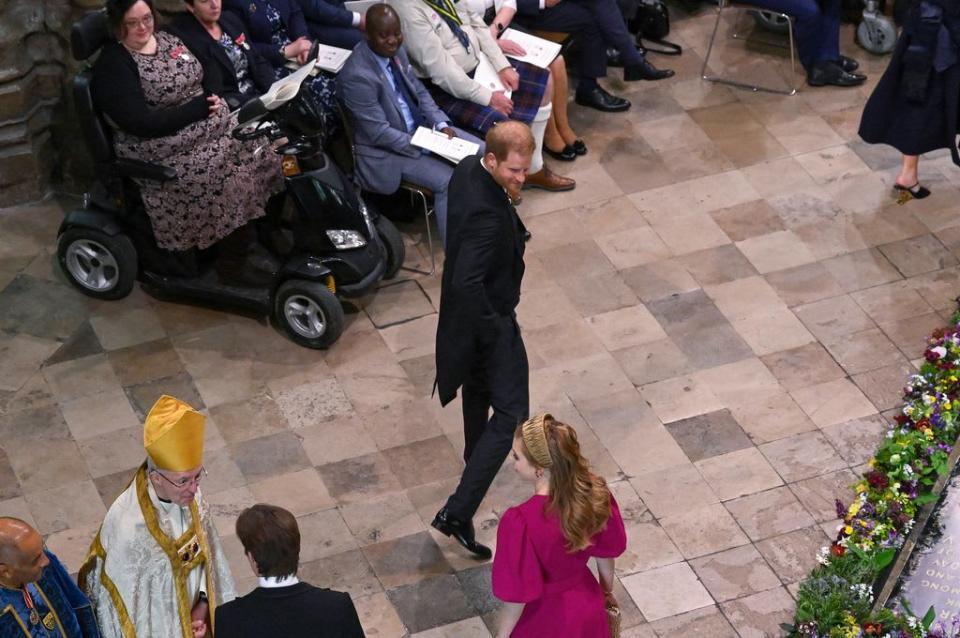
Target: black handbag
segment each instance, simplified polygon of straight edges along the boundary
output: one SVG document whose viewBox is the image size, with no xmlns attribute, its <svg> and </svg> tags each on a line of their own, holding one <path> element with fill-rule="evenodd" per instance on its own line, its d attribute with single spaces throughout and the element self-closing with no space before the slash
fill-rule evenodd
<svg viewBox="0 0 960 638">
<path fill-rule="evenodd" d="M 637 35 L 637 46 L 644 50 L 667 55 L 681 55 L 682 47 L 677 44 L 669 42 L 664 39 L 670 33 L 670 23 L 669 12 L 663 0 L 641 0 L 638 5 L 636 15 L 630 22 L 629 29 Z M 644 40 L 657 45 L 657 47 L 650 47 Z"/>
</svg>

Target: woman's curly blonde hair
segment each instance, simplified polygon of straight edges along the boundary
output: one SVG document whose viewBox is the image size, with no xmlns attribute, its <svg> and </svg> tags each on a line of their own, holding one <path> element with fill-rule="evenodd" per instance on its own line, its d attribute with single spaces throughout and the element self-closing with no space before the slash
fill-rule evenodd
<svg viewBox="0 0 960 638">
<path fill-rule="evenodd" d="M 590 471 L 589 464 L 581 454 L 576 431 L 570 426 L 555 419 L 549 414 L 542 414 L 530 419 L 519 426 L 515 435 L 522 443 L 521 448 L 526 459 L 535 467 L 550 470 L 550 492 L 547 510 L 558 514 L 568 550 L 572 553 L 589 547 L 593 536 L 605 527 L 611 512 L 611 497 L 609 489 L 604 479 Z"/>
</svg>

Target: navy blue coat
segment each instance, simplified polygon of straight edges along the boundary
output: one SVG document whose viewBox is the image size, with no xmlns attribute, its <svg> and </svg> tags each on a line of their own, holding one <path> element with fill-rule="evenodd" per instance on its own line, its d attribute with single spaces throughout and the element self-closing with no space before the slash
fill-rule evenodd
<svg viewBox="0 0 960 638">
<path fill-rule="evenodd" d="M 272 29 L 263 7 L 267 1 L 277 10 L 291 40 L 309 36 L 305 19 L 298 0 L 224 0 L 224 8 L 241 19 L 246 28 L 246 32 L 252 47 L 276 68 L 283 66 L 287 60 L 280 54 L 279 47 L 271 43 Z"/>
<path fill-rule="evenodd" d="M 353 13 L 345 8 L 343 0 L 298 0 L 305 17 L 307 20 L 330 26 L 347 27 L 353 27 Z"/>
</svg>

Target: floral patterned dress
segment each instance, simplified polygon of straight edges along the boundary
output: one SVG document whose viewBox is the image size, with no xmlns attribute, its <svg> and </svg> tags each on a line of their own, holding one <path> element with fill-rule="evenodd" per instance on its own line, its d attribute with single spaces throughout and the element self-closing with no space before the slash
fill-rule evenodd
<svg viewBox="0 0 960 638">
<path fill-rule="evenodd" d="M 335 76 L 320 69 L 316 76 L 308 77 L 301 86 L 308 91 L 319 106 L 319 110 L 324 121 L 324 128 L 328 138 L 339 128 L 339 121 L 336 115 Z M 278 48 L 289 44 L 291 40 L 276 8 L 268 0 L 263 3 L 265 14 L 272 28 L 271 43 Z M 284 66 L 275 69 L 276 78 L 280 79 L 292 73 L 291 69 Z"/>
<path fill-rule="evenodd" d="M 206 248 L 247 222 L 263 215 L 267 199 L 283 187 L 279 158 L 259 140 L 244 142 L 234 139 L 231 134 L 237 120 L 223 107 L 215 115 L 193 123 L 166 137 L 144 139 L 117 130 L 115 137 L 115 147 L 118 156 L 169 166 L 177 171 L 178 179 L 164 183 L 137 179 L 158 246 L 164 249 L 180 251 L 192 248 Z M 146 101 L 150 107 L 159 109 L 179 106 L 201 94 L 202 66 L 177 37 L 158 31 L 156 54 L 131 53 L 138 68 Z"/>
</svg>

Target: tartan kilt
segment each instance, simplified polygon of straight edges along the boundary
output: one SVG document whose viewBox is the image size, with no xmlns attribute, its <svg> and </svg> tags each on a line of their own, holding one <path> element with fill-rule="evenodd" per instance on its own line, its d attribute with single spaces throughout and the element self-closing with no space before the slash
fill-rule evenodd
<svg viewBox="0 0 960 638">
<path fill-rule="evenodd" d="M 508 119 L 505 115 L 488 105 L 482 105 L 452 96 L 429 81 L 424 82 L 435 102 L 458 126 L 485 134 L 498 121 Z M 508 59 L 519 75 L 519 88 L 512 92 L 511 99 L 514 105 L 514 109 L 509 119 L 517 120 L 530 125 L 542 103 L 549 78 L 549 71 L 531 64 Z"/>
</svg>

